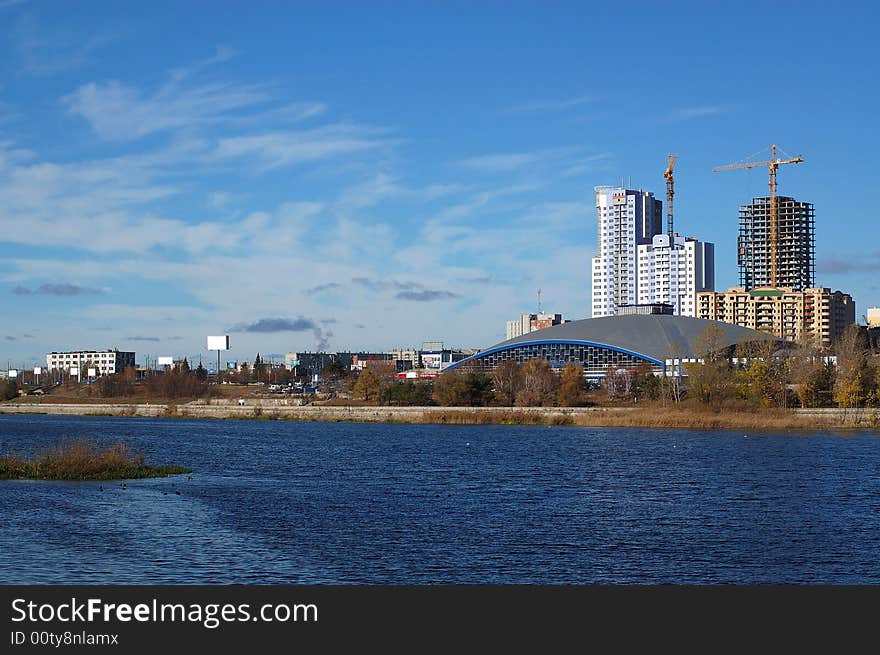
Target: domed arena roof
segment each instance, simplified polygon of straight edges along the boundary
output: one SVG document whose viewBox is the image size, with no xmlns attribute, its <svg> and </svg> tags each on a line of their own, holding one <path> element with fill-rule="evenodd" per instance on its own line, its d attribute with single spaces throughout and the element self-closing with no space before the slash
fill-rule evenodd
<svg viewBox="0 0 880 655">
<path fill-rule="evenodd" d="M 522 345 L 538 343 L 581 343 L 600 346 L 629 353 L 661 363 L 671 358 L 695 359 L 694 344 L 709 325 L 717 325 L 721 330 L 721 346 L 728 347 L 743 342 L 780 341 L 774 335 L 727 323 L 689 317 L 658 314 L 639 315 L 639 314 L 578 320 L 528 333 L 495 345 L 453 365 L 463 365 L 492 353 Z"/>
</svg>

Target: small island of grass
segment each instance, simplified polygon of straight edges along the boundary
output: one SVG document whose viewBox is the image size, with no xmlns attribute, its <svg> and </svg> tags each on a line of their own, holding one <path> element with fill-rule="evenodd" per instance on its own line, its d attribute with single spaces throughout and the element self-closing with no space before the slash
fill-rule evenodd
<svg viewBox="0 0 880 655">
<path fill-rule="evenodd" d="M 179 466 L 152 466 L 146 464 L 144 455 L 132 453 L 126 444 L 119 442 L 103 450 L 90 438 L 64 442 L 40 452 L 35 458 L 29 460 L 12 457 L 0 457 L 0 480 L 100 481 L 151 478 L 190 473 L 191 469 Z"/>
</svg>

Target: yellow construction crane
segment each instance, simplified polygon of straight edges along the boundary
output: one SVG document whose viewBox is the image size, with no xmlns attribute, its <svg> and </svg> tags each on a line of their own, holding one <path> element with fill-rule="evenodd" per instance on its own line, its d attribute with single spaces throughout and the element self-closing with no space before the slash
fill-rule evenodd
<svg viewBox="0 0 880 655">
<path fill-rule="evenodd" d="M 667 222 L 667 231 L 668 235 L 672 240 L 673 234 L 673 212 L 674 182 L 673 171 L 677 158 L 677 154 L 667 154 L 667 167 L 663 174 L 666 181 Z"/>
<path fill-rule="evenodd" d="M 804 161 L 801 156 L 791 157 L 783 152 L 787 159 L 781 159 L 776 156 L 777 147 L 774 143 L 771 147 L 771 159 L 766 161 L 747 161 L 716 167 L 712 170 L 716 172 L 739 169 L 749 169 L 766 165 L 769 169 L 770 211 L 769 229 L 770 233 L 769 248 L 770 252 L 769 285 L 773 287 L 777 286 L 778 217 L 776 202 L 776 192 L 777 188 L 776 173 L 778 166 L 786 164 L 796 164 Z"/>
</svg>

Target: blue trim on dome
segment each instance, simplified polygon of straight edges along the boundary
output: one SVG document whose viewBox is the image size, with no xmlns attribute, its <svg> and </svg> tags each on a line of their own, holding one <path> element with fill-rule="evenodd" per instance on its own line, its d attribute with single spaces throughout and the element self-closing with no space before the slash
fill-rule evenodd
<svg viewBox="0 0 880 655">
<path fill-rule="evenodd" d="M 530 346 L 548 344 L 565 344 L 596 347 L 614 351 L 625 354 L 648 361 L 659 366 L 665 366 L 665 363 L 647 355 L 611 345 L 602 343 L 583 340 L 555 339 L 543 340 L 525 341 L 504 345 L 494 347 L 471 356 L 463 360 L 454 363 L 444 369 L 444 371 L 453 369 L 465 364 L 482 358 L 492 354 L 525 346 Z"/>
</svg>

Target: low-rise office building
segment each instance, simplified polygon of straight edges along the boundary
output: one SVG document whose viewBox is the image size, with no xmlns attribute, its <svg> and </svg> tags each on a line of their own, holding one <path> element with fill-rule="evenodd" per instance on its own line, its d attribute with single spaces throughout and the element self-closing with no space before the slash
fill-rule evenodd
<svg viewBox="0 0 880 655">
<path fill-rule="evenodd" d="M 94 368 L 97 376 L 119 373 L 129 366 L 135 367 L 135 352 L 130 352 L 114 350 L 106 350 L 102 351 L 71 351 L 46 353 L 46 363 L 48 372 L 59 371 L 69 372 L 71 368 L 77 368 L 82 376 L 86 375 L 85 367 Z"/>
</svg>

